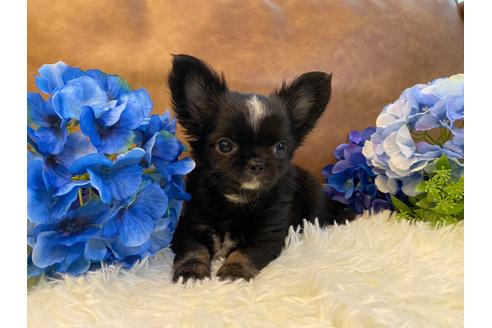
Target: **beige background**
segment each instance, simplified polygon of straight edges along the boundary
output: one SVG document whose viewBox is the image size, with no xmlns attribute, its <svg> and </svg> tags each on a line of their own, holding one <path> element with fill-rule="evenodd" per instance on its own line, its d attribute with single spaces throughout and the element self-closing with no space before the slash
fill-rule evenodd
<svg viewBox="0 0 492 328">
<path fill-rule="evenodd" d="M 405 87 L 463 71 L 463 23 L 453 0 L 400 1 L 396 0 L 378 1 L 335 0 L 329 1 L 244 1 L 92 0 L 28 0 L 28 90 L 35 91 L 33 76 L 42 64 L 63 60 L 68 64 L 86 69 L 95 68 L 122 76 L 135 88 L 144 87 L 149 91 L 154 102 L 154 111 L 159 113 L 169 106 L 169 94 L 165 81 L 170 65 L 170 53 L 188 53 L 204 59 L 225 74 L 231 88 L 266 93 L 286 79 L 308 70 L 321 70 L 333 72 L 333 93 L 330 105 L 315 130 L 297 154 L 295 161 L 320 177 L 320 169 L 333 159 L 332 151 L 339 143 L 344 142 L 349 131 L 375 124 L 375 118 L 384 105 L 396 99 Z"/>
</svg>

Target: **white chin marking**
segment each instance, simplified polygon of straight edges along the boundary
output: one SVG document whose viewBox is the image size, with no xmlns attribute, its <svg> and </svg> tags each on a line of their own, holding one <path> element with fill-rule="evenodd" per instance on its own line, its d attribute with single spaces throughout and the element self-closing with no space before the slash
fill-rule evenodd
<svg viewBox="0 0 492 328">
<path fill-rule="evenodd" d="M 233 203 L 247 203 L 247 200 L 244 198 L 236 194 L 225 194 L 223 195 L 227 198 L 226 199 Z"/>
<path fill-rule="evenodd" d="M 255 190 L 261 187 L 261 183 L 255 180 L 253 181 L 242 183 L 241 188 L 244 189 L 251 190 Z"/>
<path fill-rule="evenodd" d="M 248 107 L 249 111 L 249 121 L 254 130 L 257 130 L 259 126 L 261 119 L 265 116 L 266 110 L 265 105 L 260 101 L 256 95 L 253 95 L 247 102 Z"/>
</svg>

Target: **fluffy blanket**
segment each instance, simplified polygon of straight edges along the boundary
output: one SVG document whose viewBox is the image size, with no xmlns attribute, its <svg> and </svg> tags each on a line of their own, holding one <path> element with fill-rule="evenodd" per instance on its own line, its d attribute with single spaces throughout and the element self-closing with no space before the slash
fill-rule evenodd
<svg viewBox="0 0 492 328">
<path fill-rule="evenodd" d="M 128 271 L 111 265 L 82 277 L 66 277 L 62 280 L 44 281 L 28 293 L 28 321 L 30 327 L 136 327 L 140 328 L 155 327 L 454 327 L 463 326 L 463 224 L 434 229 L 423 223 L 414 225 L 392 219 L 388 212 L 377 215 L 365 215 L 350 224 L 323 229 L 306 223 L 303 234 L 291 231 L 281 256 L 267 267 L 252 281 L 221 282 L 215 278 L 199 283 L 175 284 L 171 282 L 172 253 L 168 250 Z M 216 271 L 220 263 L 213 263 Z"/>
</svg>

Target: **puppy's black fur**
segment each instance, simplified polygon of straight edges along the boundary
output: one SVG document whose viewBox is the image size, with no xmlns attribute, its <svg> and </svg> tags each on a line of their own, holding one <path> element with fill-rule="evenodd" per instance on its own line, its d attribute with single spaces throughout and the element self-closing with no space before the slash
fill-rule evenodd
<svg viewBox="0 0 492 328">
<path fill-rule="evenodd" d="M 230 91 L 223 76 L 218 74 L 201 60 L 187 55 L 175 55 L 173 59 L 173 65 L 168 81 L 172 95 L 172 106 L 189 139 L 192 155 L 196 162 L 196 168 L 187 178 L 187 190 L 192 196 L 192 200 L 186 203 L 172 241 L 172 250 L 176 253 L 173 278 L 200 279 L 210 276 L 210 261 L 217 257 L 226 257 L 225 262 L 218 272 L 220 279 L 252 278 L 280 253 L 290 225 L 299 225 L 304 218 L 312 221 L 316 218 L 323 224 L 351 219 L 353 214 L 335 208 L 325 197 L 319 184 L 313 176 L 306 171 L 290 163 L 294 153 L 305 137 L 313 128 L 329 102 L 331 91 L 331 75 L 321 72 L 305 73 L 268 96 Z"/>
</svg>

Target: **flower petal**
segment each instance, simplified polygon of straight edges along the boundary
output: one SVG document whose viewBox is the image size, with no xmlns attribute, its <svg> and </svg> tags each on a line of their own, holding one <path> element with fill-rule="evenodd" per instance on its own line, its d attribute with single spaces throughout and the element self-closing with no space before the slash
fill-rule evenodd
<svg viewBox="0 0 492 328">
<path fill-rule="evenodd" d="M 108 128 L 104 133 L 104 137 L 101 139 L 100 144 L 97 145 L 98 151 L 105 154 L 111 154 L 118 153 L 126 149 L 130 146 L 133 141 L 134 137 L 134 132 L 129 129 L 118 128 L 113 126 Z"/>
<path fill-rule="evenodd" d="M 158 221 L 154 230 L 150 238 L 150 245 L 149 250 L 153 253 L 155 253 L 161 249 L 169 245 L 172 239 L 173 234 L 170 228 L 170 219 L 163 219 Z"/>
<path fill-rule="evenodd" d="M 171 163 L 167 165 L 167 169 L 170 174 L 173 175 L 177 174 L 178 175 L 185 175 L 191 172 L 195 167 L 195 162 L 190 158 L 184 158 L 184 159 Z"/>
<path fill-rule="evenodd" d="M 37 267 L 37 266 L 32 263 L 32 259 L 30 255 L 28 257 L 27 273 L 27 277 L 29 278 L 33 277 L 38 276 L 44 273 L 45 269 Z"/>
<path fill-rule="evenodd" d="M 83 253 L 84 247 L 84 243 L 80 243 L 76 244 L 71 247 L 67 248 L 67 253 L 63 261 L 57 264 L 56 269 L 59 272 L 67 272 L 68 269 L 72 263 L 80 257 Z"/>
<path fill-rule="evenodd" d="M 45 154 L 58 154 L 63 151 L 64 145 L 66 141 L 68 136 L 68 132 L 65 128 L 53 127 L 39 127 L 35 132 L 36 139 L 35 141 L 39 150 Z"/>
<path fill-rule="evenodd" d="M 59 188 L 58 188 L 54 194 L 54 196 L 62 196 L 67 194 L 73 190 L 76 189 L 77 191 L 80 187 L 84 187 L 90 184 L 90 180 L 75 180 L 63 185 Z"/>
<path fill-rule="evenodd" d="M 64 83 L 65 84 L 70 81 L 77 78 L 88 75 L 78 67 L 72 67 L 68 66 L 64 72 L 62 74 L 62 79 Z"/>
<path fill-rule="evenodd" d="M 82 174 L 86 172 L 88 168 L 94 169 L 98 169 L 102 167 L 113 167 L 113 162 L 109 159 L 103 155 L 98 153 L 93 153 L 84 156 L 75 161 L 72 165 L 71 170 L 72 174 Z"/>
<path fill-rule="evenodd" d="M 64 84 L 62 77 L 63 73 L 68 67 L 64 62 L 60 61 L 54 64 L 48 64 L 44 65 L 38 70 L 39 76 L 35 76 L 35 83 L 38 89 L 39 89 L 45 93 L 51 94 L 58 88 L 62 87 Z"/>
<path fill-rule="evenodd" d="M 465 118 L 464 117 L 464 98 L 463 96 L 459 96 L 448 100 L 447 107 L 447 116 L 450 121 L 453 122 L 457 120 Z"/>
<path fill-rule="evenodd" d="M 352 143 L 358 144 L 363 141 L 361 132 L 354 130 L 349 133 L 349 141 Z"/>
<path fill-rule="evenodd" d="M 412 156 L 414 153 L 416 148 L 407 126 L 402 126 L 398 132 L 396 139 L 396 143 L 400 151 L 404 156 L 408 158 Z"/>
<path fill-rule="evenodd" d="M 146 144 L 146 151 L 151 153 L 152 157 L 158 160 L 169 161 L 175 161 L 180 154 L 181 148 L 180 143 L 175 136 L 164 130 L 156 135 L 154 145 L 150 144 L 150 146 Z M 148 143 L 151 143 L 152 139 L 151 137 Z"/>
<path fill-rule="evenodd" d="M 92 145 L 89 139 L 80 132 L 72 132 L 68 137 L 66 142 L 64 146 L 63 152 L 59 154 L 56 158 L 59 163 L 68 168 L 70 168 L 74 162 L 83 157 L 89 154 L 97 152 L 96 148 Z"/>
<path fill-rule="evenodd" d="M 121 224 L 121 218 L 119 217 L 119 213 L 115 213 L 114 215 L 104 222 L 103 227 L 101 232 L 103 237 L 108 240 L 111 240 L 117 237 Z"/>
<path fill-rule="evenodd" d="M 108 83 L 107 89 L 111 100 L 112 99 L 118 99 L 123 95 L 121 94 L 127 93 L 131 91 L 130 87 L 127 81 L 115 75 L 109 75 L 107 78 L 107 85 Z"/>
<path fill-rule="evenodd" d="M 117 123 L 121 117 L 121 113 L 125 110 L 126 106 L 126 102 L 122 102 L 117 104 L 116 100 L 109 102 L 107 105 L 111 107 L 104 108 L 101 112 L 99 117 L 97 114 L 95 116 L 98 118 L 102 125 L 107 126 L 111 126 Z"/>
<path fill-rule="evenodd" d="M 87 259 L 96 261 L 100 261 L 104 260 L 107 254 L 106 243 L 102 240 L 94 238 L 88 240 L 86 244 L 85 245 L 84 255 Z"/>
<path fill-rule="evenodd" d="M 141 148 L 135 148 L 130 151 L 117 157 L 117 159 L 114 165 L 116 169 L 117 168 L 125 166 L 138 165 L 145 154 L 145 151 Z"/>
<path fill-rule="evenodd" d="M 29 220 L 34 223 L 53 223 L 59 221 L 67 212 L 70 207 L 77 197 L 77 190 L 73 190 L 62 196 L 56 197 L 46 190 L 34 190 L 28 187 L 27 194 L 27 212 Z"/>
<path fill-rule="evenodd" d="M 165 193 L 157 184 L 152 183 L 149 184 L 137 194 L 135 201 L 130 205 L 129 211 L 133 213 L 136 217 L 147 216 L 155 220 L 159 219 L 166 213 L 168 206 L 168 199 Z"/>
<path fill-rule="evenodd" d="M 430 130 L 434 128 L 440 127 L 439 121 L 432 115 L 430 113 L 426 113 L 426 114 L 421 115 L 416 121 L 414 126 L 416 131 L 425 131 Z"/>
<path fill-rule="evenodd" d="M 89 137 L 93 145 L 97 147 L 102 143 L 102 139 L 93 110 L 92 108 L 88 107 L 82 107 L 80 115 L 80 126 L 81 130 L 85 135 Z"/>
<path fill-rule="evenodd" d="M 377 175 L 375 179 L 375 184 L 378 190 L 384 193 L 396 194 L 398 190 L 398 185 L 396 180 L 394 179 L 389 178 L 383 175 Z"/>
<path fill-rule="evenodd" d="M 50 127 L 55 124 L 60 123 L 60 119 L 56 113 L 50 105 L 38 94 L 28 92 L 27 96 L 28 118 L 34 123 L 41 127 Z"/>
<path fill-rule="evenodd" d="M 110 204 L 113 198 L 112 196 L 111 187 L 111 183 L 102 177 L 96 172 L 90 169 L 86 169 L 89 174 L 90 180 L 91 185 L 95 188 L 96 188 L 99 194 L 101 201 L 106 204 Z"/>
<path fill-rule="evenodd" d="M 80 120 L 81 109 L 86 106 L 95 109 L 100 109 L 104 107 L 108 101 L 106 93 L 94 79 L 88 76 L 84 76 L 69 81 L 65 86 L 56 92 L 53 96 L 53 103 L 54 109 L 59 115 L 65 119 L 72 119 Z"/>
<path fill-rule="evenodd" d="M 129 210 L 124 215 L 122 224 L 119 230 L 119 239 L 123 245 L 131 247 L 137 246 L 141 245 L 148 240 L 153 230 L 154 226 L 154 221 L 150 217 L 145 215 L 138 217 L 134 216 Z"/>
<path fill-rule="evenodd" d="M 76 276 L 81 274 L 87 271 L 90 267 L 90 261 L 84 258 L 84 256 L 81 256 L 77 259 L 68 267 L 67 272 L 71 274 Z"/>
<path fill-rule="evenodd" d="M 406 195 L 412 197 L 413 197 L 419 194 L 416 190 L 417 185 L 422 181 L 422 174 L 418 173 L 417 174 L 413 174 L 407 177 L 401 179 L 402 183 L 402 192 Z"/>
<path fill-rule="evenodd" d="M 45 268 L 56 263 L 62 262 L 64 260 L 67 253 L 67 249 L 65 246 L 58 244 L 57 240 L 58 234 L 52 231 L 45 232 L 41 232 L 37 237 L 37 241 L 33 248 L 32 255 L 32 260 L 35 265 L 40 268 Z"/>
<path fill-rule="evenodd" d="M 339 161 L 334 165 L 332 170 L 332 174 L 336 174 L 344 171 L 349 168 L 353 166 L 352 162 L 351 161 L 347 159 L 348 160 L 343 160 Z"/>
<path fill-rule="evenodd" d="M 138 90 L 131 92 L 122 95 L 120 99 L 127 102 L 125 110 L 122 113 L 119 121 L 118 126 L 122 128 L 132 129 L 136 129 L 143 121 L 145 117 L 148 117 L 152 109 L 153 104 L 149 95 L 145 89 L 138 89 Z"/>
</svg>

